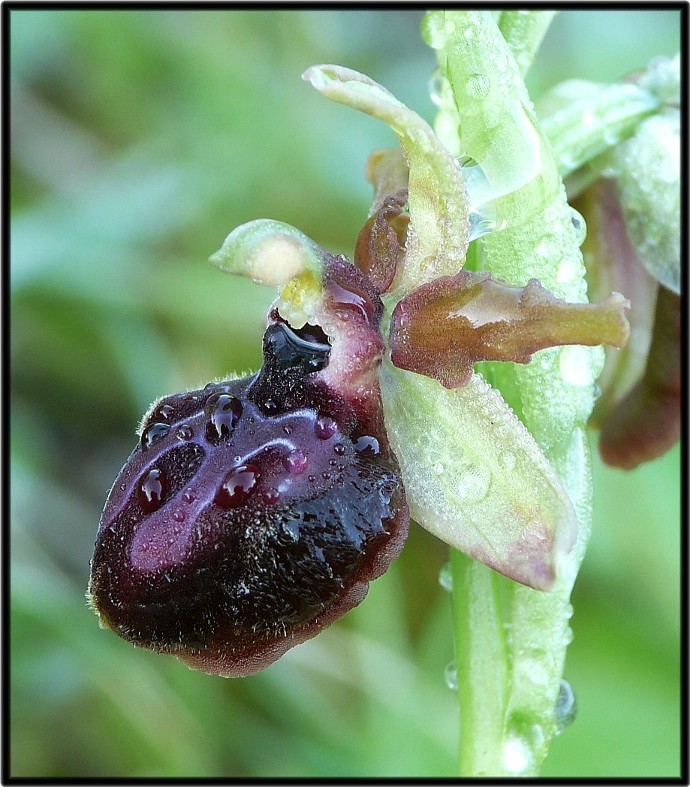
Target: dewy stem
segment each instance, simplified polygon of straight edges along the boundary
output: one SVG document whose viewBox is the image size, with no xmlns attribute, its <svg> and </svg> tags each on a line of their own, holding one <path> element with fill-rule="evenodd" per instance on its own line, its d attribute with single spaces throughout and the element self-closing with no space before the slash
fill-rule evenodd
<svg viewBox="0 0 690 787">
<path fill-rule="evenodd" d="M 579 526 L 577 543 L 560 561 L 556 588 L 546 594 L 490 575 L 490 570 L 454 554 L 454 615 L 461 722 L 461 773 L 466 776 L 537 775 L 554 732 L 554 710 L 570 635 L 568 624 L 572 610 L 568 600 L 589 536 L 591 516 L 591 482 L 588 449 L 584 428 L 594 403 L 594 384 L 603 360 L 599 348 L 569 347 L 543 350 L 526 366 L 490 363 L 482 366 L 530 431 L 562 481 L 575 509 Z M 442 94 L 453 103 L 438 108 L 446 125 L 437 123 L 438 133 L 457 155 L 470 155 L 485 172 L 496 208 L 497 228 L 480 239 L 488 271 L 516 286 L 535 276 L 549 291 L 574 302 L 586 302 L 584 271 L 575 225 L 551 149 L 538 122 L 515 59 L 491 14 L 483 11 L 432 11 L 425 17 L 426 40 L 437 50 L 441 73 L 447 76 L 453 91 Z M 455 117 L 459 130 L 446 132 Z M 500 615 L 504 616 L 510 634 L 507 638 Z"/>
<path fill-rule="evenodd" d="M 557 12 L 554 10 L 511 10 L 501 12 L 498 23 L 499 28 L 512 51 L 522 75 L 526 74 L 533 60 L 540 43 Z"/>
<path fill-rule="evenodd" d="M 495 776 L 504 774 L 503 761 L 504 718 L 509 674 L 503 624 L 499 602 L 497 585 L 498 575 L 490 569 L 457 550 L 451 549 L 451 563 L 453 584 L 452 599 L 454 623 L 455 654 L 459 691 L 460 728 L 460 776 Z"/>
</svg>

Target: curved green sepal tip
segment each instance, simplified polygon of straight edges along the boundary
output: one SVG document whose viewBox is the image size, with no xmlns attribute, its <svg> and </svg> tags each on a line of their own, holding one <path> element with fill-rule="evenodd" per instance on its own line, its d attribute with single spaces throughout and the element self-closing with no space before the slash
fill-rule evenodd
<svg viewBox="0 0 690 787">
<path fill-rule="evenodd" d="M 463 267 L 469 241 L 469 206 L 466 186 L 457 163 L 426 121 L 371 78 L 356 71 L 335 65 L 315 65 L 304 72 L 302 77 L 328 98 L 375 117 L 388 124 L 398 137 L 409 167 L 409 198 L 410 226 L 399 286 L 404 292 L 439 276 L 454 274 Z"/>
</svg>

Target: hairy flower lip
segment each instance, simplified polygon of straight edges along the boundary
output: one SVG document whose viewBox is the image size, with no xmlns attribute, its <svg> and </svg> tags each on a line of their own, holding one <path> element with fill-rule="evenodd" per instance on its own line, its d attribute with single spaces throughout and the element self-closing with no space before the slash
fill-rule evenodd
<svg viewBox="0 0 690 787">
<path fill-rule="evenodd" d="M 384 426 L 378 376 L 384 345 L 379 329 L 383 308 L 378 292 L 365 275 L 346 259 L 330 255 L 282 226 L 279 234 L 308 252 L 310 268 L 286 283 L 267 317 L 261 370 L 247 378 L 211 383 L 201 390 L 158 399 L 142 422 L 140 443 L 125 464 L 106 503 L 95 546 L 88 595 L 104 626 L 136 645 L 174 655 L 190 666 L 228 677 L 252 674 L 316 633 L 364 599 L 370 581 L 384 572 L 403 547 L 410 517 L 396 459 L 390 450 Z M 279 270 L 270 224 L 250 226 L 225 243 L 222 266 L 273 278 Z M 252 255 L 249 267 L 238 264 L 233 247 L 236 241 Z M 302 280 L 308 289 L 306 299 L 299 288 Z M 301 314 L 296 326 L 287 315 Z"/>
</svg>

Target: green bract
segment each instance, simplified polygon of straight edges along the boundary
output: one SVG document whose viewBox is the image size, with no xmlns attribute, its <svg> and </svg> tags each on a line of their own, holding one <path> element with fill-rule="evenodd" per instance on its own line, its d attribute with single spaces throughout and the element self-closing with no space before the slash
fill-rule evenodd
<svg viewBox="0 0 690 787">
<path fill-rule="evenodd" d="M 671 107 L 663 113 L 649 118 L 642 123 L 634 136 L 616 151 L 615 160 L 618 176 L 618 191 L 630 238 L 640 259 L 650 273 L 662 284 L 677 294 L 680 294 L 680 261 L 681 219 L 680 202 L 680 111 Z"/>
</svg>

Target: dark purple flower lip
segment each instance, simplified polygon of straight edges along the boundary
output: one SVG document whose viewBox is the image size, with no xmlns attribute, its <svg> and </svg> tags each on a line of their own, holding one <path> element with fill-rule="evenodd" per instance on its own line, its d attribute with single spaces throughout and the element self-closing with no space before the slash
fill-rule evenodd
<svg viewBox="0 0 690 787">
<path fill-rule="evenodd" d="M 354 267 L 349 280 L 339 273 L 342 264 L 335 260 L 324 293 L 331 334 L 315 323 L 295 328 L 272 309 L 263 341 L 264 360 L 261 370 L 250 377 L 208 384 L 205 388 L 162 398 L 142 422 L 140 441 L 120 472 L 106 503 L 94 549 L 89 594 L 103 624 L 134 644 L 176 656 L 194 667 L 225 676 L 248 675 L 266 666 L 292 646 L 306 640 L 363 599 L 370 580 L 383 573 L 401 549 L 407 532 L 408 512 L 397 463 L 386 442 L 378 387 L 338 390 L 336 370 L 329 366 L 338 336 L 331 332 L 354 321 L 368 337 L 364 354 L 375 370 L 380 362 L 379 309 L 369 287 Z"/>
</svg>

